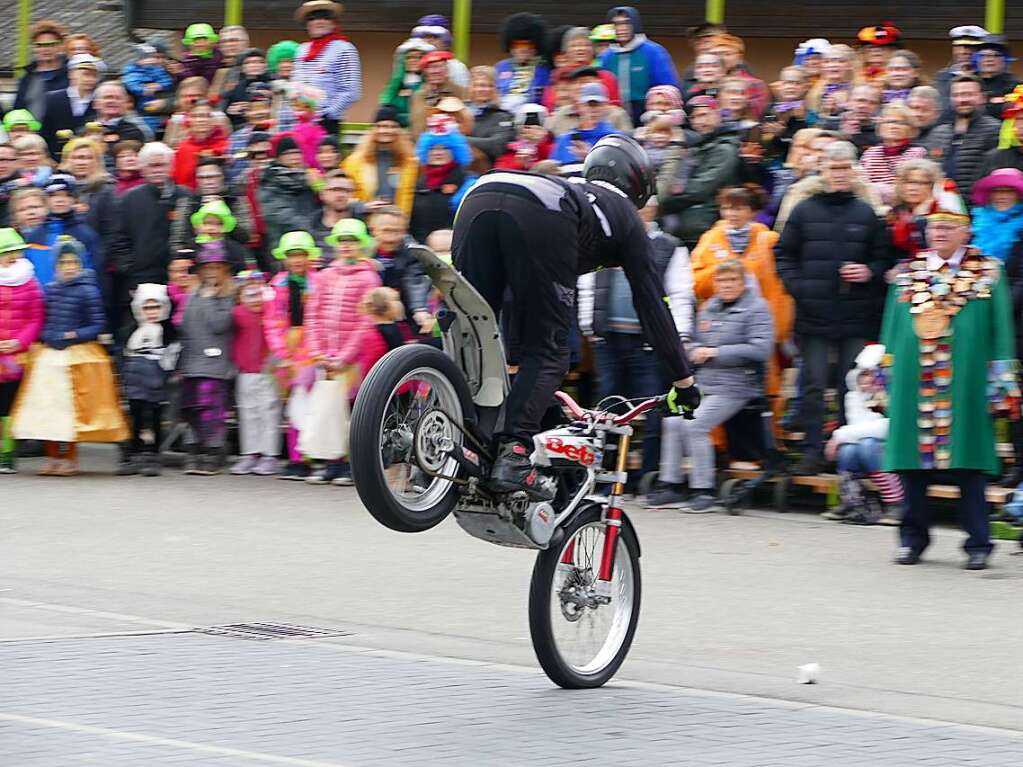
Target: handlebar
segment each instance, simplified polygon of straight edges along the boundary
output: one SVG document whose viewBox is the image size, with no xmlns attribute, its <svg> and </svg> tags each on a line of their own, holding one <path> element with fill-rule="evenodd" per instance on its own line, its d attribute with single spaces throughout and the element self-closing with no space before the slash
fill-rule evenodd
<svg viewBox="0 0 1023 767">
<path fill-rule="evenodd" d="M 617 426 L 626 425 L 642 414 L 664 403 L 667 396 L 654 397 L 643 401 L 633 407 L 627 412 L 619 416 L 613 416 L 605 411 L 588 410 L 581 407 L 571 396 L 564 392 L 559 391 L 554 395 L 568 410 L 575 419 L 590 419 L 595 421 L 606 420 Z"/>
</svg>

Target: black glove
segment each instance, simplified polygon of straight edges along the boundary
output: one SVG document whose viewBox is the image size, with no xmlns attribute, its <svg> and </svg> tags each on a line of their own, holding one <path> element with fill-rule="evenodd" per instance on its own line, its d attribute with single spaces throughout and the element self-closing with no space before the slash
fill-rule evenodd
<svg viewBox="0 0 1023 767">
<path fill-rule="evenodd" d="M 702 400 L 702 396 L 698 387 L 695 383 L 690 386 L 683 388 L 676 386 L 669 392 L 665 401 L 669 411 L 675 415 L 679 415 L 688 420 L 693 420 L 696 409 Z"/>
</svg>

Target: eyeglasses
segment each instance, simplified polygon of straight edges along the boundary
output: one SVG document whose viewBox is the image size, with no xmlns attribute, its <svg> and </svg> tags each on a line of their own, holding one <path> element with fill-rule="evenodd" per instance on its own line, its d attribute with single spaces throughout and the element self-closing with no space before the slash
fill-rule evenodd
<svg viewBox="0 0 1023 767">
<path fill-rule="evenodd" d="M 197 174 L 196 177 L 199 180 L 218 180 L 222 178 L 222 175 L 218 173 L 205 173 L 201 174 Z"/>
<path fill-rule="evenodd" d="M 351 193 L 354 191 L 354 187 L 346 186 L 336 186 L 334 187 L 326 187 L 325 190 L 327 192 L 338 192 Z"/>
<path fill-rule="evenodd" d="M 54 48 L 62 45 L 61 41 L 37 41 L 32 44 L 36 47 L 41 48 Z"/>
</svg>

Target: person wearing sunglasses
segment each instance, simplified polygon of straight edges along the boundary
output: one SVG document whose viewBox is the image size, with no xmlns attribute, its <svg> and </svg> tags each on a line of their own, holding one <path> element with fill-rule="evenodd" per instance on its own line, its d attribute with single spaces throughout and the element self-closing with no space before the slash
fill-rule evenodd
<svg viewBox="0 0 1023 767">
<path fill-rule="evenodd" d="M 32 60 L 25 69 L 25 73 L 19 81 L 14 105 L 14 109 L 28 109 L 40 122 L 44 116 L 46 96 L 47 92 L 64 90 L 70 85 L 65 63 L 65 48 L 66 28 L 61 24 L 52 20 L 40 20 L 31 27 Z"/>
</svg>

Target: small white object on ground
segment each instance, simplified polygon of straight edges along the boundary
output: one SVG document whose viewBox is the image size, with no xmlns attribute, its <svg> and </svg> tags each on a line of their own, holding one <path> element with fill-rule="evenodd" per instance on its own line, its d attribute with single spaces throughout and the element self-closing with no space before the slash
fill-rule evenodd
<svg viewBox="0 0 1023 767">
<path fill-rule="evenodd" d="M 815 684 L 820 674 L 820 666 L 816 663 L 810 663 L 799 666 L 797 680 L 801 684 Z"/>
</svg>

